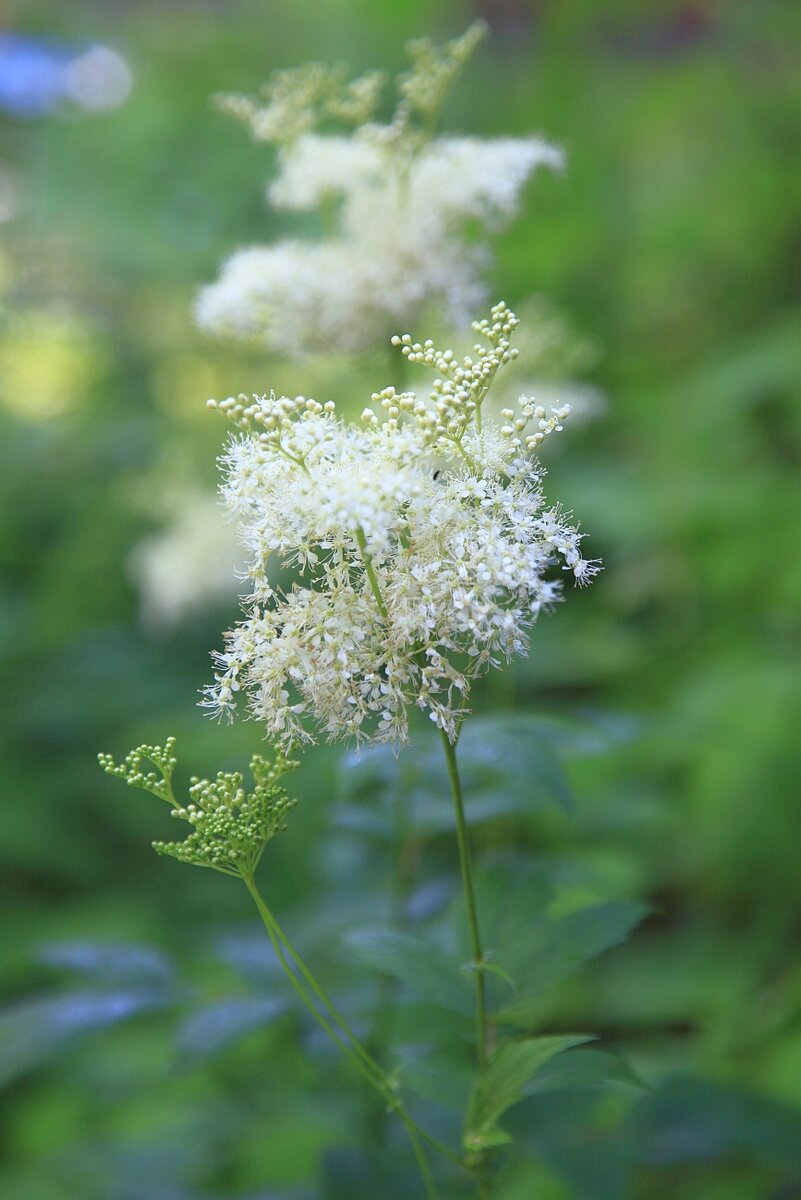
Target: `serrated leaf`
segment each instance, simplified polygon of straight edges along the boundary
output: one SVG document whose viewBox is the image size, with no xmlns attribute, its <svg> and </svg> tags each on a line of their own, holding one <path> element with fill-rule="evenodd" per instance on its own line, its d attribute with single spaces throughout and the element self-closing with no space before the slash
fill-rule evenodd
<svg viewBox="0 0 801 1200">
<path fill-rule="evenodd" d="M 512 1139 L 497 1127 L 498 1120 L 511 1106 L 523 1098 L 530 1083 L 548 1061 L 563 1051 L 591 1040 L 587 1035 L 557 1035 L 532 1038 L 507 1043 L 496 1052 L 491 1062 L 481 1074 L 470 1096 L 464 1139 L 465 1148 L 473 1151 L 499 1145 Z"/>
<path fill-rule="evenodd" d="M 518 994 L 500 1007 L 496 1014 L 498 1019 L 527 1029 L 540 1015 L 543 993 L 579 969 L 586 963 L 606 950 L 624 941 L 632 929 L 647 913 L 646 907 L 636 902 L 618 901 L 586 909 L 561 918 L 545 918 L 536 923 L 529 933 L 515 944 L 503 948 L 498 957 L 517 983 Z"/>
<path fill-rule="evenodd" d="M 347 936 L 347 944 L 359 959 L 383 974 L 389 975 L 408 985 L 423 999 L 438 1006 L 463 1015 L 473 1015 L 473 995 L 470 983 L 460 969 L 460 964 L 434 943 L 407 933 L 388 929 L 356 930 Z"/>
</svg>

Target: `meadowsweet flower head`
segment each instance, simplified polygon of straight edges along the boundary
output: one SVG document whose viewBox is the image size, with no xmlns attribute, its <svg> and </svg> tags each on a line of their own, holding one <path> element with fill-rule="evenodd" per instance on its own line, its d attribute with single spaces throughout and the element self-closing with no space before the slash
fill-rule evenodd
<svg viewBox="0 0 801 1200">
<path fill-rule="evenodd" d="M 530 455 L 549 434 L 561 430 L 567 408 L 546 410 L 525 396 L 498 421 L 481 414 L 495 375 L 515 358 L 511 340 L 518 321 L 504 304 L 497 304 L 487 319 L 473 323 L 479 340 L 466 358 L 403 334 L 392 339 L 406 357 L 436 372 L 429 400 L 390 387 L 375 393 L 358 426 L 343 423 L 333 404 L 271 395 L 212 402 L 237 428 L 224 457 L 223 500 L 238 522 L 253 584 L 244 620 L 228 634 L 206 702 L 214 711 L 231 713 L 240 692 L 269 738 L 286 747 L 316 738 L 402 741 L 407 737 L 409 707 L 416 704 L 453 738 L 466 707 L 472 677 L 527 649 L 529 627 L 560 595 L 560 581 L 552 569 L 559 564 L 579 583 L 589 582 L 599 568 L 581 554 L 581 534 L 559 507 L 547 506 L 541 487 L 542 469 Z M 273 561 L 298 572 L 291 589 L 279 589 L 270 570 Z"/>
<path fill-rule="evenodd" d="M 128 574 L 139 593 L 140 612 L 143 623 L 154 630 L 174 628 L 187 618 L 212 606 L 232 601 L 237 593 L 235 571 L 241 567 L 241 553 L 230 522 L 226 522 L 213 496 L 194 487 L 174 484 L 160 493 L 150 480 L 151 507 L 164 523 L 159 530 L 148 535 L 134 547 L 127 561 Z"/>
<path fill-rule="evenodd" d="M 384 340 L 396 326 L 409 323 L 427 302 L 445 309 L 451 319 L 464 323 L 485 297 L 481 276 L 488 259 L 487 237 L 466 236 L 469 228 L 497 229 L 516 214 L 524 185 L 538 167 L 561 168 L 562 152 L 539 137 L 484 139 L 432 135 L 435 121 L 448 87 L 467 63 L 486 29 L 480 22 L 441 49 L 426 39 L 409 44 L 411 67 L 396 80 L 398 99 L 392 118 L 384 125 L 374 119 L 384 79 L 375 71 L 349 83 L 343 70 L 314 64 L 272 76 L 261 100 L 227 96 L 219 102 L 225 109 L 244 120 L 256 138 L 278 145 L 280 171 L 267 190 L 268 202 L 276 208 L 300 213 L 320 208 L 334 226 L 320 241 L 287 240 L 240 250 L 225 263 L 218 281 L 202 290 L 195 309 L 200 326 L 215 333 L 256 338 L 280 353 L 296 357 L 333 348 L 351 353 Z M 346 133 L 330 131 L 332 120 L 351 126 Z"/>
<path fill-rule="evenodd" d="M 130 786 L 147 791 L 171 804 L 171 816 L 189 822 L 192 832 L 182 841 L 152 843 L 156 852 L 184 862 L 213 869 L 225 874 L 251 877 L 269 840 L 286 828 L 285 816 L 297 801 L 290 799 L 278 781 L 284 773 L 298 765 L 278 752 L 272 762 L 258 755 L 252 758 L 249 768 L 255 784 L 252 791 L 246 791 L 243 774 L 236 772 L 219 772 L 214 780 L 191 778 L 187 804 L 180 803 L 173 793 L 172 778 L 177 762 L 174 755 L 175 739 L 170 737 L 164 746 L 141 745 L 129 753 L 120 765 L 108 754 L 98 754 L 98 761 L 105 772 L 122 779 Z"/>
</svg>

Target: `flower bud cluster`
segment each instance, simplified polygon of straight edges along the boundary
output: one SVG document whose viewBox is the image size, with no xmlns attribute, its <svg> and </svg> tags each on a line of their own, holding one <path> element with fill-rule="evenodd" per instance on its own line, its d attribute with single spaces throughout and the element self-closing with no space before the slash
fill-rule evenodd
<svg viewBox="0 0 801 1200">
<path fill-rule="evenodd" d="M 98 761 L 101 767 L 106 773 L 122 779 L 129 785 L 149 792 L 159 798 L 172 802 L 173 798 L 171 785 L 171 781 L 177 762 L 173 752 L 177 741 L 173 736 L 166 740 L 164 747 L 153 745 L 143 744 L 127 754 L 122 763 L 118 765 L 110 754 L 102 753 L 98 754 Z"/>
<path fill-rule="evenodd" d="M 475 358 L 470 355 L 458 361 L 452 350 L 439 351 L 430 339 L 424 343 L 414 342 L 409 334 L 395 335 L 392 340 L 409 362 L 428 366 L 440 375 L 434 382 L 430 397 L 433 408 L 415 414 L 428 442 L 435 444 L 439 441 L 452 442 L 463 452 L 463 440 L 470 423 L 475 420 L 477 429 L 481 429 L 481 406 L 498 370 L 517 356 L 517 351 L 511 348 L 511 337 L 519 321 L 502 301 L 492 308 L 489 320 L 473 322 L 473 330 L 486 339 L 489 345 L 476 344 L 474 348 Z"/>
<path fill-rule="evenodd" d="M 411 69 L 398 77 L 398 90 L 402 99 L 410 109 L 428 118 L 438 112 L 449 88 L 468 62 L 488 31 L 488 25 L 480 20 L 473 23 L 460 37 L 453 39 L 440 48 L 429 38 L 414 39 L 407 44 L 407 52 L 412 61 Z"/>
<path fill-rule="evenodd" d="M 236 93 L 220 93 L 213 98 L 216 108 L 247 124 L 255 140 L 282 145 L 290 144 L 303 134 L 310 131 L 327 116 L 359 126 L 371 118 L 379 101 L 386 78 L 381 71 L 371 71 L 349 82 L 345 70 L 341 65 L 330 66 L 318 63 L 309 63 L 299 67 L 275 71 L 261 89 L 261 97 L 256 99 Z"/>
<path fill-rule="evenodd" d="M 409 707 L 416 704 L 453 738 L 466 705 L 472 677 L 527 649 L 529 627 L 560 595 L 552 569 L 559 562 L 580 583 L 588 582 L 599 568 L 580 553 L 581 533 L 558 508 L 546 506 L 541 487 L 542 470 L 527 454 L 547 433 L 561 429 L 564 408 L 547 413 L 527 397 L 503 414 L 504 425 L 481 417 L 482 403 L 498 371 L 514 357 L 510 342 L 518 319 L 501 303 L 474 329 L 484 340 L 467 359 L 404 335 L 394 341 L 407 356 L 439 372 L 431 402 L 389 387 L 375 393 L 359 427 L 343 423 L 332 405 L 270 397 L 239 398 L 217 405 L 238 427 L 224 458 L 223 500 L 238 522 L 254 588 L 245 603 L 245 619 L 228 635 L 206 703 L 217 712 L 231 712 L 240 692 L 269 737 L 286 747 L 324 734 L 331 739 L 403 741 L 407 736 Z M 291 590 L 280 593 L 267 573 L 271 557 L 299 571 Z"/>
<path fill-rule="evenodd" d="M 142 745 L 127 755 L 123 763 L 118 766 L 110 754 L 98 755 L 99 764 L 107 773 L 124 780 L 131 786 L 146 790 L 171 804 L 171 816 L 187 821 L 193 830 L 183 841 L 172 842 L 156 841 L 153 846 L 157 853 L 173 857 L 180 861 L 217 870 L 226 874 L 248 877 L 253 873 L 269 840 L 286 828 L 285 816 L 295 804 L 278 782 L 283 774 L 299 764 L 277 753 L 272 762 L 258 755 L 251 760 L 250 769 L 255 788 L 248 793 L 241 773 L 219 772 L 214 780 L 191 778 L 188 803 L 180 804 L 173 795 L 171 778 L 177 762 L 173 753 L 176 739 L 170 737 L 164 747 Z M 152 764 L 157 770 L 151 771 L 146 763 Z"/>
</svg>

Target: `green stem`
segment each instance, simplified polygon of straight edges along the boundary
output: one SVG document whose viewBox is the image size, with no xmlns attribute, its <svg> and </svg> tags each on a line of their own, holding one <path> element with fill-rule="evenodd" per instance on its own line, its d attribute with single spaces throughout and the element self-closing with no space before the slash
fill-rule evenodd
<svg viewBox="0 0 801 1200">
<path fill-rule="evenodd" d="M 394 826 L 394 852 L 390 894 L 390 926 L 398 930 L 403 927 L 404 905 L 412 873 L 412 859 L 415 848 L 413 833 L 406 815 L 404 799 L 399 788 L 393 802 Z M 369 1051 L 378 1055 L 390 1044 L 395 1023 L 398 989 L 398 980 L 390 974 L 386 973 L 380 976 L 373 1019 L 365 1044 Z M 371 1129 L 376 1139 L 380 1139 L 383 1123 L 383 1114 L 379 1114 L 377 1122 L 372 1122 Z"/>
<path fill-rule="evenodd" d="M 355 530 L 356 539 L 370 584 L 381 615 L 384 620 L 388 621 L 388 611 L 382 597 L 369 553 L 367 550 L 365 534 L 360 527 Z"/>
<path fill-rule="evenodd" d="M 372 1086 L 378 1090 L 390 1109 L 395 1110 L 407 1129 L 414 1154 L 420 1167 L 429 1200 L 436 1200 L 436 1192 L 428 1165 L 420 1143 L 421 1138 L 447 1158 L 464 1168 L 464 1161 L 446 1146 L 431 1136 L 409 1116 L 395 1086 L 380 1066 L 361 1044 L 344 1017 L 341 1015 L 282 930 L 260 893 L 252 876 L 241 876 L 255 904 L 279 960 L 295 990 L 310 1012 L 348 1059 Z M 339 1028 L 344 1040 L 321 1013 L 295 973 L 289 959 L 296 965 L 306 983 Z"/>
<path fill-rule="evenodd" d="M 288 460 L 295 465 L 300 467 L 307 476 L 311 474 L 304 460 L 294 455 L 289 451 L 279 442 L 276 446 L 276 449 Z"/>
<path fill-rule="evenodd" d="M 473 960 L 476 996 L 476 1036 L 478 1065 L 483 1069 L 487 1062 L 488 1028 L 487 1024 L 484 965 L 484 960 L 479 928 L 465 814 L 457 761 L 455 743 L 451 742 L 445 731 L 440 730 L 446 758 L 456 820 L 456 828 L 461 872 Z"/>
<path fill-rule="evenodd" d="M 251 877 L 242 875 L 243 880 L 255 903 L 277 956 L 290 982 L 308 1010 L 346 1057 L 369 1082 L 383 1092 L 382 1085 L 373 1071 L 357 1056 L 349 1045 L 341 1038 L 328 1021 L 319 1011 L 301 984 L 286 957 L 282 943 L 277 934 L 273 917 Z"/>
<path fill-rule="evenodd" d="M 456 447 L 458 451 L 466 462 L 470 470 L 475 473 L 476 469 L 476 465 L 471 457 L 461 444 L 461 440 L 458 438 L 452 438 L 451 440 Z"/>
<path fill-rule="evenodd" d="M 436 1188 L 429 1165 L 419 1138 L 416 1125 L 402 1109 L 397 1111 L 406 1128 L 412 1150 L 418 1165 L 428 1200 L 438 1200 Z"/>
<path fill-rule="evenodd" d="M 335 1006 L 288 939 L 272 913 L 259 895 L 264 911 L 261 915 L 269 921 L 272 930 L 286 953 L 297 967 L 310 989 L 340 1028 L 367 1070 L 373 1074 L 383 1088 L 391 1088 L 391 1084 L 380 1066 L 362 1045 L 349 1024 Z"/>
<path fill-rule="evenodd" d="M 435 1149 L 458 1165 L 464 1166 L 463 1160 L 419 1126 L 408 1114 L 398 1096 L 395 1086 L 376 1060 L 361 1043 L 345 1018 L 334 1005 L 285 934 L 272 913 L 261 900 L 276 935 L 312 990 L 348 1039 L 353 1049 L 359 1056 L 367 1068 L 372 1071 L 380 1083 L 385 1099 L 389 1098 L 390 1106 L 397 1111 L 402 1120 Z"/>
</svg>

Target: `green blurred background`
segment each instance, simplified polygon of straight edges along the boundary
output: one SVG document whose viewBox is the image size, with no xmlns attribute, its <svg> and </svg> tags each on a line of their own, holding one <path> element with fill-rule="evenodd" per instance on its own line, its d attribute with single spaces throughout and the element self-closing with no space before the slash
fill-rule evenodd
<svg viewBox="0 0 801 1200">
<path fill-rule="evenodd" d="M 259 740 L 254 727 L 212 725 L 194 707 L 222 631 L 236 618 L 236 594 L 223 580 L 162 610 L 142 598 L 142 556 L 160 546 L 164 587 L 181 592 L 182 561 L 163 532 L 204 527 L 224 428 L 203 406 L 207 396 L 270 389 L 334 399 L 358 412 L 387 373 L 384 353 L 355 362 L 288 364 L 246 347 L 212 343 L 192 328 L 192 298 L 231 250 L 289 227 L 263 205 L 272 158 L 207 103 L 216 89 L 253 90 L 273 67 L 317 59 L 400 69 L 408 36 L 450 37 L 480 14 L 493 33 L 449 98 L 442 125 L 486 136 L 540 131 L 568 149 L 566 176 L 536 178 L 520 219 L 497 239 L 490 294 L 514 305 L 544 294 L 551 323 L 575 332 L 541 370 L 575 376 L 607 397 L 600 414 L 564 434 L 548 457 L 549 490 L 576 508 L 605 564 L 604 576 L 536 628 L 531 656 L 477 692 L 478 709 L 532 709 L 584 732 L 559 743 L 578 809 L 574 820 L 539 814 L 529 834 L 561 869 L 568 898 L 644 897 L 653 914 L 631 940 L 560 991 L 546 1017 L 557 1027 L 591 1028 L 623 1053 L 651 1090 L 621 1116 L 614 1104 L 588 1144 L 570 1148 L 568 1116 L 552 1106 L 537 1119 L 556 1122 L 541 1174 L 505 1185 L 517 1200 L 753 1200 L 801 1197 L 801 799 L 799 793 L 801 534 L 801 222 L 801 9 L 796 3 L 657 0 L 390 0 L 12 1 L 0 6 L 0 624 L 3 688 L 1 850 L 3 868 L 0 1199 L 13 1200 L 362 1197 L 334 1165 L 351 1144 L 353 1116 L 325 1049 L 305 1054 L 260 950 L 246 895 L 224 880 L 156 859 L 147 846 L 167 826 L 160 811 L 99 775 L 94 754 L 177 733 L 183 763 L 200 773 L 243 764 Z M 271 861 L 271 897 L 309 945 L 332 945 L 347 858 L 332 803 L 342 785 L 341 754 L 324 748 L 309 755 L 296 781 L 304 803 Z M 33 47 L 58 60 L 98 43 L 115 50 L 117 103 L 107 109 L 46 96 L 45 68 L 13 83 L 11 63 Z"/>
</svg>

